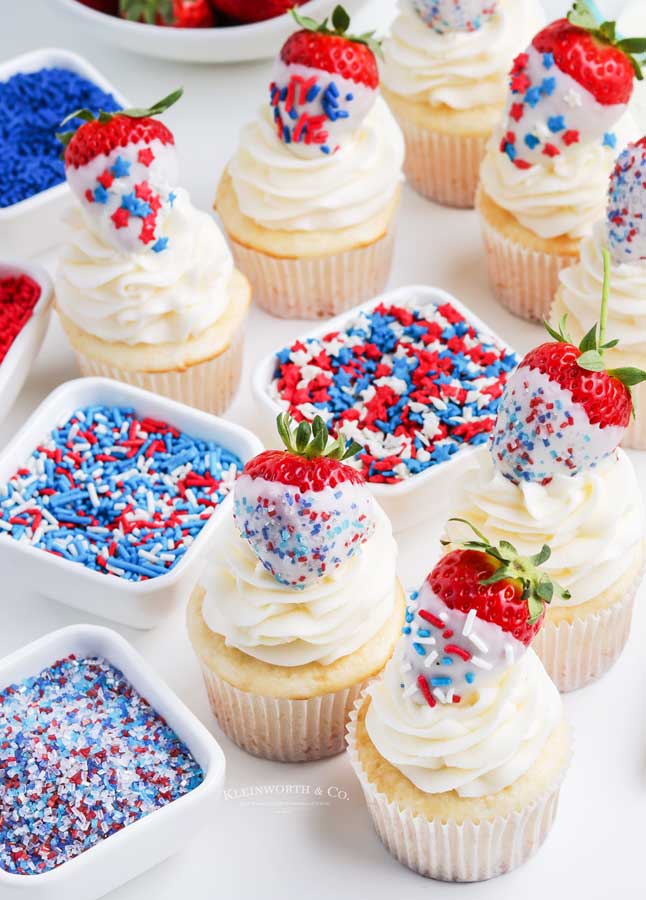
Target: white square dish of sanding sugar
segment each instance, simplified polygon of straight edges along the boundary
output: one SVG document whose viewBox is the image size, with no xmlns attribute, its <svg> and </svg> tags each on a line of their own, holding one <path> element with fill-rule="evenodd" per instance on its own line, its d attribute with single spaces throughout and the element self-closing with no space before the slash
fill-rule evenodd
<svg viewBox="0 0 646 900">
<path fill-rule="evenodd" d="M 84 378 L 64 383 L 47 397 L 0 455 L 0 567 L 24 587 L 56 601 L 135 628 L 153 628 L 176 603 L 187 600 L 200 575 L 219 524 L 231 514 L 230 490 L 238 470 L 263 447 L 252 432 L 209 414 L 131 386 L 101 378 Z"/>
</svg>

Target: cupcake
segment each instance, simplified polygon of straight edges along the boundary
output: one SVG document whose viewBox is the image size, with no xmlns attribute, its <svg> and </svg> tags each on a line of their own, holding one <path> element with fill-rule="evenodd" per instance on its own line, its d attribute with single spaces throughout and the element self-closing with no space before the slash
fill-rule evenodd
<svg viewBox="0 0 646 900">
<path fill-rule="evenodd" d="M 577 689 L 604 674 L 618 658 L 628 638 L 634 601 L 644 571 L 644 512 L 640 489 L 631 462 L 618 447 L 630 420 L 632 405 L 629 383 L 646 374 L 631 370 L 605 370 L 605 354 L 614 341 L 606 342 L 607 276 L 600 325 L 592 328 L 578 348 L 562 333 L 552 332 L 556 340 L 537 347 L 526 356 L 505 387 L 492 435 L 489 457 L 485 452 L 478 467 L 465 478 L 455 512 L 491 534 L 512 540 L 523 554 L 538 553 L 545 542 L 553 549 L 545 570 L 568 589 L 570 597 L 555 597 L 547 612 L 545 625 L 534 641 L 534 648 L 561 691 Z M 465 531 L 458 521 L 447 526 L 449 539 L 462 539 Z"/>
<path fill-rule="evenodd" d="M 633 127 L 632 119 L 625 114 L 632 93 L 636 64 L 621 41 L 601 40 L 578 11 L 553 23 L 536 36 L 527 51 L 518 56 L 513 65 L 507 109 L 502 124 L 494 134 L 482 165 L 477 204 L 481 219 L 490 279 L 497 299 L 513 313 L 527 319 L 545 319 L 558 285 L 558 272 L 578 259 L 580 242 L 604 213 L 607 177 L 613 167 L 617 144 L 623 147 Z"/>
<path fill-rule="evenodd" d="M 391 655 L 403 624 L 405 599 L 396 575 L 397 550 L 388 518 L 372 497 L 360 473 L 343 462 L 361 449 L 340 438 L 332 443 L 322 419 L 293 428 L 289 416 L 282 414 L 277 421 L 286 449 L 263 452 L 248 463 L 234 487 L 234 517 L 191 599 L 188 612 L 188 634 L 201 666 L 212 709 L 224 733 L 240 747 L 256 756 L 283 761 L 315 760 L 342 752 L 347 718 L 362 689 L 379 673 Z"/>
<path fill-rule="evenodd" d="M 400 11 L 383 46 L 382 92 L 404 133 L 406 144 L 405 174 L 412 187 L 426 198 L 454 207 L 473 207 L 481 162 L 485 154 L 486 144 L 504 112 L 508 71 L 519 48 L 525 45 L 544 21 L 537 0 L 467 0 L 457 4 L 452 0 L 399 0 Z"/>
<path fill-rule="evenodd" d="M 148 110 L 125 110 L 115 113 L 101 113 L 96 120 L 89 112 L 76 132 L 64 134 L 66 176 L 76 202 L 66 221 L 68 236 L 59 261 L 55 285 L 57 310 L 84 375 L 108 376 L 214 413 L 222 412 L 229 404 L 237 388 L 241 372 L 244 325 L 250 303 L 250 284 L 235 268 L 227 244 L 211 216 L 194 208 L 186 191 L 177 186 L 177 159 L 172 132 L 155 117 L 180 98 L 179 90 Z"/>
<path fill-rule="evenodd" d="M 557 806 L 560 787 L 570 756 L 570 739 L 559 694 L 530 645 L 544 620 L 546 603 L 564 592 L 536 567 L 550 556 L 546 546 L 537 559 L 522 559 L 508 542 L 492 546 L 481 534 L 446 554 L 430 573 L 407 611 L 405 632 L 382 676 L 362 695 L 347 731 L 351 761 L 358 776 L 379 837 L 398 861 L 424 876 L 449 881 L 480 881 L 502 874 L 522 864 L 539 848 L 550 830 Z"/>
<path fill-rule="evenodd" d="M 378 93 L 379 77 L 375 55 L 379 47 L 370 34 L 354 37 L 348 34 L 349 18 L 341 7 L 335 9 L 330 27 L 292 13 L 301 28 L 287 40 L 276 63 L 268 103 L 242 133 L 240 145 L 220 180 L 215 204 L 233 248 L 237 264 L 251 282 L 257 302 L 270 313 L 281 317 L 322 318 L 332 316 L 384 290 L 392 263 L 395 221 L 399 200 L 404 150 L 403 136 L 387 106 Z"/>
<path fill-rule="evenodd" d="M 607 363 L 613 368 L 629 368 L 646 369 L 646 184 L 643 177 L 646 170 L 646 137 L 620 154 L 610 182 L 609 204 L 605 221 L 598 222 L 593 232 L 582 241 L 580 262 L 560 272 L 560 283 L 551 312 L 551 320 L 555 328 L 562 317 L 567 316 L 567 327 L 575 340 L 579 342 L 595 323 L 599 297 L 604 279 L 603 253 L 609 250 L 611 265 L 611 287 L 608 306 L 609 331 L 620 341 L 619 346 L 607 349 Z M 635 412 L 622 441 L 624 446 L 646 450 L 646 386 L 636 383 L 633 388 L 633 401 Z"/>
</svg>

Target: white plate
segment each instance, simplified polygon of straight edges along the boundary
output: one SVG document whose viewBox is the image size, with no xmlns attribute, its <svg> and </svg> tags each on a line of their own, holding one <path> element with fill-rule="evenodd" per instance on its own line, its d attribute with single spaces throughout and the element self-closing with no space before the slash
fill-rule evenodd
<svg viewBox="0 0 646 900">
<path fill-rule="evenodd" d="M 400 531 L 418 524 L 430 517 L 438 518 L 443 516 L 448 498 L 447 484 L 459 478 L 466 468 L 474 463 L 474 456 L 483 449 L 481 445 L 465 445 L 448 459 L 396 484 L 369 483 L 370 490 L 389 516 L 395 530 Z M 481 333 L 511 353 L 516 352 L 462 303 L 446 292 L 433 287 L 414 285 L 393 290 L 356 307 L 298 336 L 297 340 L 306 340 L 344 329 L 347 322 L 363 310 L 370 310 L 381 303 L 405 306 L 416 305 L 420 302 L 450 303 Z M 275 421 L 278 414 L 285 409 L 268 394 L 275 367 L 275 354 L 286 345 L 282 344 L 260 361 L 254 370 L 252 385 L 254 395 L 262 412 L 262 419 L 259 425 L 261 435 L 269 445 L 277 445 Z"/>
<path fill-rule="evenodd" d="M 0 208 L 0 251 L 4 257 L 34 256 L 60 243 L 60 220 L 71 199 L 68 183 L 64 182 L 6 208 Z M 46 48 L 21 55 L 0 64 L 0 82 L 4 82 L 17 73 L 29 73 L 50 67 L 59 67 L 76 73 L 92 82 L 104 92 L 111 93 L 120 105 L 127 108 L 130 104 L 108 80 L 84 58 L 67 50 Z"/>
<path fill-rule="evenodd" d="M 0 259 L 0 279 L 23 274 L 28 276 L 38 283 L 41 289 L 41 294 L 33 310 L 30 318 L 17 336 L 4 359 L 0 364 L 0 422 L 7 415 L 21 390 L 28 375 L 32 364 L 38 354 L 48 327 L 53 296 L 53 285 L 45 270 L 39 266 L 14 260 Z"/>
<path fill-rule="evenodd" d="M 111 629 L 86 625 L 78 625 L 56 631 L 26 646 L 0 661 L 0 690 L 27 677 L 34 676 L 53 663 L 70 655 L 102 657 L 119 669 L 133 686 L 165 720 L 187 747 L 204 772 L 204 781 L 192 791 L 130 825 L 53 870 L 34 876 L 10 874 L 0 868 L 0 897 L 4 900 L 95 900 L 162 861 L 182 848 L 214 815 L 224 782 L 225 760 L 220 746 L 207 730 L 127 641 Z"/>
<path fill-rule="evenodd" d="M 107 619 L 146 630 L 157 625 L 176 603 L 186 602 L 201 573 L 211 542 L 217 538 L 218 524 L 231 515 L 229 494 L 215 510 L 184 556 L 168 573 L 145 581 L 131 582 L 119 577 L 111 577 L 9 537 L 0 538 L 0 571 L 9 572 L 24 587 L 56 601 Z M 82 378 L 64 383 L 46 398 L 0 455 L 0 484 L 4 485 L 28 458 L 43 437 L 60 422 L 65 420 L 79 407 L 95 405 L 133 406 L 138 414 L 167 422 L 195 437 L 216 442 L 234 453 L 244 462 L 262 450 L 260 442 L 250 431 L 209 414 L 131 386 L 101 378 Z M 13 598 L 3 595 L 8 616 Z"/>
<path fill-rule="evenodd" d="M 288 35 L 297 28 L 290 13 L 263 22 L 222 28 L 186 29 L 151 25 L 128 21 L 93 10 L 74 0 L 57 0 L 62 9 L 92 31 L 93 35 L 127 50 L 144 55 L 174 60 L 201 63 L 207 62 L 224 63 L 260 59 L 274 56 Z M 298 9 L 302 14 L 321 20 L 332 11 L 338 0 L 312 0 Z M 344 0 L 344 7 L 352 14 L 364 6 L 369 0 Z"/>
</svg>

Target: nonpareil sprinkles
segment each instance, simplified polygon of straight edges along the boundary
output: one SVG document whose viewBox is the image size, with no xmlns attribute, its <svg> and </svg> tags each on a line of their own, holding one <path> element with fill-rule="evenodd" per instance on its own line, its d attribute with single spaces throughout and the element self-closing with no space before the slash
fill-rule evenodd
<svg viewBox="0 0 646 900">
<path fill-rule="evenodd" d="M 65 170 L 61 156 L 63 148 L 56 135 L 62 120 L 74 110 L 86 108 L 98 114 L 99 110 L 114 111 L 121 107 L 115 98 L 75 72 L 62 68 L 44 68 L 34 72 L 17 74 L 0 84 L 0 208 L 8 207 L 65 181 Z M 68 126 L 72 129 L 80 124 L 80 120 L 75 120 Z"/>
<path fill-rule="evenodd" d="M 203 782 L 203 771 L 188 749 L 165 721 L 117 670 L 102 658 L 77 658 L 71 656 L 0 692 L 0 869 L 16 875 L 36 875 L 54 869 L 136 821 L 192 791 Z"/>
<path fill-rule="evenodd" d="M 138 416 L 132 408 L 94 406 L 80 409 L 48 435 L 6 485 L 0 487 L 0 538 L 13 538 L 100 572 L 136 582 L 164 575 L 178 563 L 231 488 L 242 463 L 236 455 L 215 443 L 191 437 L 165 422 Z"/>
<path fill-rule="evenodd" d="M 0 364 L 2 363 L 18 335 L 31 317 L 35 306 L 41 295 L 40 285 L 28 276 L 22 275 L 0 278 Z"/>
<path fill-rule="evenodd" d="M 514 354 L 478 331 L 453 305 L 428 302 L 402 306 L 380 304 L 371 311 L 358 312 L 343 331 L 332 332 L 321 338 L 299 341 L 279 352 L 270 394 L 299 421 L 321 415 L 333 430 L 339 430 L 365 447 L 356 462 L 370 482 L 395 483 L 406 479 L 450 458 L 460 447 L 485 443 L 494 425 L 498 404 L 509 374 L 519 362 Z"/>
</svg>

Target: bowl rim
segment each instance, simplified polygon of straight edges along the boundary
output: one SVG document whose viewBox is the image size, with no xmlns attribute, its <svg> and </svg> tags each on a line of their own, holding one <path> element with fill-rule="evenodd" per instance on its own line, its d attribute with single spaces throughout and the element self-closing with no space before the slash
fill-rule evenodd
<svg viewBox="0 0 646 900">
<path fill-rule="evenodd" d="M 49 316 L 53 301 L 53 281 L 43 266 L 26 260 L 4 258 L 0 258 L 0 279 L 23 274 L 28 276 L 38 284 L 41 290 L 40 296 L 33 309 L 30 317 L 16 337 L 0 364 L 0 390 L 1 392 L 7 379 L 11 377 L 14 367 L 18 360 L 27 351 L 30 334 L 38 323 L 39 319 Z"/>
<path fill-rule="evenodd" d="M 519 359 L 517 351 L 493 329 L 459 299 L 443 289 L 428 285 L 412 284 L 389 290 L 301 333 L 294 338 L 291 343 L 319 337 L 335 330 L 342 330 L 347 322 L 361 312 L 369 310 L 382 303 L 397 303 L 404 305 L 422 297 L 432 302 L 452 304 L 478 331 Z M 409 493 L 437 477 L 438 472 L 459 464 L 482 449 L 482 445 L 467 444 L 462 446 L 446 460 L 394 484 L 387 484 L 367 481 L 368 486 L 377 498 L 395 498 Z M 259 404 L 276 415 L 285 409 L 269 396 L 268 390 L 273 380 L 273 369 L 277 350 L 273 350 L 263 356 L 255 366 L 252 375 L 252 393 Z"/>
</svg>

